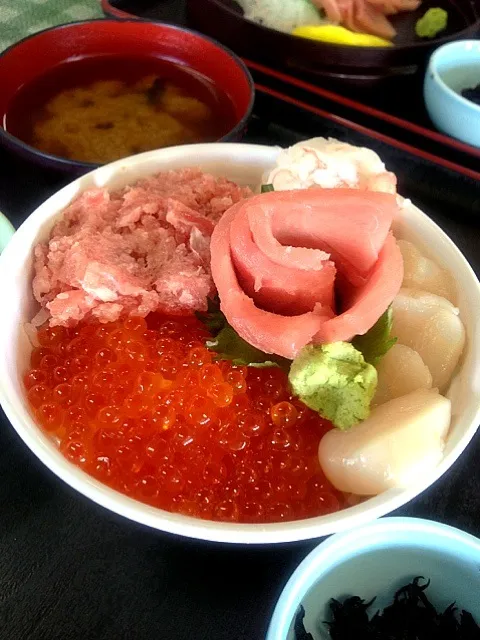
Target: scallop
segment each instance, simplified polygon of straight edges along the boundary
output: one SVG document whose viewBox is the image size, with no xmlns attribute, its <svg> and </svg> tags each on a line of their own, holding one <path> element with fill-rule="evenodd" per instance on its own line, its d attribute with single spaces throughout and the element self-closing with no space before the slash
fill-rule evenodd
<svg viewBox="0 0 480 640">
<path fill-rule="evenodd" d="M 430 389 L 432 385 L 432 376 L 418 352 L 405 345 L 397 343 L 390 349 L 377 366 L 378 380 L 376 393 L 373 400 L 373 405 L 380 405 L 390 400 L 407 394 L 418 389 Z"/>
<path fill-rule="evenodd" d="M 404 266 L 404 272 L 403 287 L 426 291 L 441 296 L 454 303 L 456 302 L 456 289 L 454 280 L 450 273 L 441 267 L 435 262 L 422 254 L 418 248 L 413 244 L 405 240 L 398 240 L 397 243 L 403 256 Z"/>
<path fill-rule="evenodd" d="M 389 489 L 409 486 L 431 472 L 442 459 L 445 439 L 448 433 L 451 417 L 451 402 L 433 389 L 420 389 L 385 403 L 373 409 L 367 419 L 347 431 L 331 430 L 322 439 L 319 446 L 319 460 L 326 477 L 340 491 L 359 495 L 372 496 Z"/>
<path fill-rule="evenodd" d="M 441 391 L 445 389 L 451 378 L 463 350 L 465 342 L 465 330 L 459 315 L 459 310 L 445 298 L 423 291 L 402 288 L 392 303 L 393 309 L 393 316 L 392 335 L 397 337 L 399 343 L 405 345 L 418 352 L 420 356 L 432 375 L 432 385 Z"/>
</svg>

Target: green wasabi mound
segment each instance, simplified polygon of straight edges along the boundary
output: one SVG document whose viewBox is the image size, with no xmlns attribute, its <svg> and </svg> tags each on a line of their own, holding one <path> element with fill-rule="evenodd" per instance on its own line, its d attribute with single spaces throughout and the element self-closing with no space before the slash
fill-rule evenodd
<svg viewBox="0 0 480 640">
<path fill-rule="evenodd" d="M 417 36 L 423 38 L 433 38 L 446 29 L 448 20 L 448 14 L 444 9 L 436 7 L 437 8 L 430 8 L 417 22 L 415 26 L 415 31 Z"/>
<path fill-rule="evenodd" d="M 329 344 L 306 346 L 292 363 L 289 374 L 289 381 L 294 393 L 309 407 L 331 422 L 341 430 L 346 430 L 368 417 L 370 410 L 370 404 L 377 388 L 377 372 L 374 366 L 366 362 L 362 354 L 352 344 L 345 342 L 337 342 Z"/>
</svg>

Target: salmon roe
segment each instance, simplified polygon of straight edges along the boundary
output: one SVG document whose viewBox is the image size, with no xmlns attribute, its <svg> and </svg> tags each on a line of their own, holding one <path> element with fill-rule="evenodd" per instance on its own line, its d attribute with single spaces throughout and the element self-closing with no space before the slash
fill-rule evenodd
<svg viewBox="0 0 480 640">
<path fill-rule="evenodd" d="M 56 439 L 64 457 L 107 485 L 138 500 L 166 510 L 205 519 L 252 523 L 267 523 L 312 517 L 335 511 L 344 506 L 344 499 L 325 478 L 319 465 L 317 453 L 319 441 L 331 425 L 290 395 L 286 373 L 277 368 L 256 369 L 233 365 L 229 360 L 216 361 L 203 344 L 209 335 L 202 324 L 193 317 L 177 319 L 151 314 L 147 319 L 133 318 L 103 325 L 79 324 L 73 329 L 41 328 L 38 332 L 39 347 L 32 351 L 31 366 L 24 379 L 28 401 L 40 426 Z"/>
</svg>

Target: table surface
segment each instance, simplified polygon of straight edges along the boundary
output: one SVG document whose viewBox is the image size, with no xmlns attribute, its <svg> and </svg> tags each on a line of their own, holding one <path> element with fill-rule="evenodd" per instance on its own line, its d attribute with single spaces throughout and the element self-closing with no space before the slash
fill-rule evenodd
<svg viewBox="0 0 480 640">
<path fill-rule="evenodd" d="M 90 502 L 60 481 L 27 450 L 4 416 L 0 416 L 0 638 L 39 640 L 149 640 L 153 638 L 175 640 L 259 640 L 263 638 L 277 597 L 292 571 L 318 541 L 268 547 L 234 547 L 191 541 L 153 531 L 125 520 Z M 459 461 L 427 492 L 393 514 L 429 518 L 457 526 L 480 537 L 480 495 L 478 490 L 480 446 L 479 433 Z M 0 207 L 17 226 L 44 199 L 68 180 L 36 169 L 0 150 Z M 434 216 L 480 273 L 478 224 L 472 219 L 455 219 L 446 215 Z"/>
</svg>

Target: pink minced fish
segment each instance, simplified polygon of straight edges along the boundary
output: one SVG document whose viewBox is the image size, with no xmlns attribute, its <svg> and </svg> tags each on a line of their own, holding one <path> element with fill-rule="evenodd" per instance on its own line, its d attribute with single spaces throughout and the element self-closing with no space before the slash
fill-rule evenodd
<svg viewBox="0 0 480 640">
<path fill-rule="evenodd" d="M 33 292 L 42 309 L 32 323 L 39 324 L 48 319 L 51 326 L 71 326 L 84 319 L 109 322 L 128 315 L 145 316 L 154 311 L 178 315 L 206 309 L 206 297 L 213 294 L 214 286 L 210 271 L 210 238 L 216 222 L 226 210 L 252 192 L 224 179 L 215 177 L 192 168 L 166 172 L 141 180 L 135 185 L 113 193 L 105 189 L 93 189 L 82 194 L 65 210 L 61 219 L 54 227 L 47 242 L 35 246 Z"/>
</svg>

